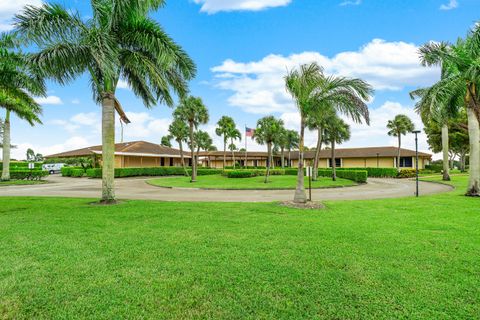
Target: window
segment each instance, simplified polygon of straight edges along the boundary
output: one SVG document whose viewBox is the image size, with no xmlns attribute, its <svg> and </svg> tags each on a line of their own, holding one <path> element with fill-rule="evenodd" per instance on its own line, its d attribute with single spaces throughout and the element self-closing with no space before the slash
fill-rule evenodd
<svg viewBox="0 0 480 320">
<path fill-rule="evenodd" d="M 407 168 L 412 168 L 413 166 L 413 161 L 412 157 L 401 157 L 400 160 L 400 167 Z"/>
<path fill-rule="evenodd" d="M 162 167 L 165 166 L 165 158 L 162 157 L 161 160 L 161 165 Z"/>
<path fill-rule="evenodd" d="M 170 163 L 169 164 L 171 167 L 174 166 L 174 159 L 172 158 L 170 158 Z"/>
<path fill-rule="evenodd" d="M 335 166 L 337 167 L 341 167 L 341 160 L 340 158 L 336 158 L 335 161 Z M 329 167 L 332 167 L 332 163 L 331 158 L 328 159 Z"/>
</svg>

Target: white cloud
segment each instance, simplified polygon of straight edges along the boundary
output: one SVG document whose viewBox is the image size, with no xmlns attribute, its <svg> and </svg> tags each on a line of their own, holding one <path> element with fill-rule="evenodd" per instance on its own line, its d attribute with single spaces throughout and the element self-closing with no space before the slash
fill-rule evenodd
<svg viewBox="0 0 480 320">
<path fill-rule="evenodd" d="M 43 105 L 59 105 L 63 104 L 63 102 L 60 97 L 52 95 L 51 96 L 43 97 L 39 97 L 35 98 L 35 101 L 40 104 Z"/>
<path fill-rule="evenodd" d="M 202 4 L 201 12 L 206 12 L 212 14 L 222 11 L 258 11 L 269 8 L 285 6 L 292 2 L 290 0 L 193 0 L 197 4 Z"/>
<path fill-rule="evenodd" d="M 340 6 L 347 6 L 351 5 L 353 6 L 357 6 L 361 4 L 362 0 L 351 0 L 353 1 L 346 0 L 348 1 L 344 1 L 340 3 Z"/>
<path fill-rule="evenodd" d="M 17 148 L 11 150 L 12 158 L 19 160 L 22 160 L 26 158 L 26 153 L 27 149 L 31 148 L 36 153 L 40 153 L 44 155 L 49 155 L 58 153 L 63 152 L 69 150 L 73 150 L 83 148 L 92 145 L 91 141 L 87 140 L 85 137 L 79 136 L 73 136 L 68 139 L 62 143 L 51 145 L 37 145 L 39 144 L 34 145 L 30 143 L 24 143 L 16 144 Z"/>
<path fill-rule="evenodd" d="M 128 81 L 122 80 L 120 79 L 117 84 L 117 88 L 119 89 L 123 89 L 130 90 L 130 88 L 127 82 Z"/>
<path fill-rule="evenodd" d="M 399 42 L 389 42 L 379 39 L 374 39 L 357 51 L 343 52 L 330 58 L 317 52 L 305 52 L 286 56 L 271 54 L 260 60 L 246 63 L 234 61 L 230 59 L 226 60 L 219 66 L 213 67 L 211 71 L 215 74 L 216 84 L 221 89 L 234 92 L 228 99 L 230 105 L 238 107 L 249 113 L 262 114 L 291 112 L 295 110 L 292 100 L 284 88 L 284 77 L 287 72 L 301 64 L 316 62 L 325 68 L 326 73 L 361 78 L 373 85 L 376 90 L 401 90 L 408 86 L 423 86 L 431 84 L 439 75 L 439 69 L 422 67 L 419 62 L 418 47 L 411 43 Z"/>
<path fill-rule="evenodd" d="M 450 1 L 446 4 L 442 4 L 440 7 L 440 10 L 450 10 L 454 9 L 458 7 L 458 1 L 456 0 L 448 0 Z"/>
<path fill-rule="evenodd" d="M 43 2 L 40 0 L 2 0 L 0 3 L 0 31 L 10 31 L 13 27 L 11 23 L 11 19 L 13 18 L 14 14 L 18 13 L 23 7 L 27 5 L 40 6 Z"/>
</svg>

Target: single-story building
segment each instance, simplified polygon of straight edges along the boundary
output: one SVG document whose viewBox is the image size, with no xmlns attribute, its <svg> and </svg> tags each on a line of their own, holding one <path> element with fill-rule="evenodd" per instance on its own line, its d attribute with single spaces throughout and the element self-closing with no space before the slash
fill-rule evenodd
<svg viewBox="0 0 480 320">
<path fill-rule="evenodd" d="M 368 147 L 364 148 L 340 148 L 335 150 L 336 166 L 339 167 L 353 168 L 364 167 L 396 167 L 398 148 L 394 147 Z M 252 152 L 236 151 L 234 154 L 235 162 L 241 166 L 245 166 L 245 159 L 248 166 L 266 166 L 268 157 L 266 152 Z M 223 168 L 223 151 L 200 152 L 200 161 L 204 167 Z M 401 148 L 400 168 L 415 168 L 415 151 Z M 331 150 L 327 149 L 320 150 L 320 157 L 319 168 L 325 168 L 331 167 Z M 299 151 L 293 151 L 290 154 L 290 164 L 288 152 L 285 150 L 285 166 L 298 167 Z M 423 152 L 419 152 L 419 168 L 423 169 L 426 165 L 430 163 L 432 155 Z M 304 154 L 305 165 L 313 164 L 316 151 L 305 151 Z M 278 167 L 281 166 L 281 156 L 278 152 L 273 155 L 274 166 Z M 233 159 L 232 152 L 227 151 L 226 160 L 226 166 L 233 166 Z"/>
<path fill-rule="evenodd" d="M 140 167 L 181 166 L 181 155 L 179 150 L 152 143 L 141 141 L 135 141 L 131 142 L 119 143 L 115 144 L 115 168 Z M 65 152 L 46 156 L 45 158 L 65 158 L 88 157 L 92 157 L 93 161 L 96 166 L 101 166 L 102 162 L 102 145 L 94 146 Z M 185 151 L 184 156 L 186 164 L 189 165 L 190 157 Z"/>
<path fill-rule="evenodd" d="M 115 145 L 115 168 L 136 167 L 181 166 L 181 155 L 179 150 L 143 141 L 136 141 L 132 142 L 120 143 Z M 336 166 L 348 168 L 369 167 L 396 167 L 398 149 L 394 147 L 367 147 L 365 148 L 342 148 L 336 149 Z M 242 166 L 266 167 L 268 161 L 267 152 L 249 151 L 250 152 L 236 151 L 234 154 L 236 163 Z M 101 166 L 102 145 L 99 145 L 47 156 L 46 158 L 92 157 L 96 166 Z M 213 151 L 211 152 L 200 152 L 199 157 L 200 167 L 223 168 L 223 151 Z M 400 168 L 415 168 L 415 151 L 407 149 L 401 149 Z M 326 168 L 331 167 L 331 150 L 325 149 L 320 151 L 320 168 Z M 299 151 L 292 151 L 289 158 L 287 150 L 285 156 L 285 166 L 298 167 Z M 431 160 L 431 154 L 419 152 L 419 168 L 423 169 Z M 313 164 L 316 151 L 306 151 L 304 155 L 305 165 Z M 274 153 L 273 158 L 275 167 L 281 167 L 281 157 L 280 153 Z M 227 151 L 226 160 L 226 166 L 233 166 L 233 159 L 231 151 Z M 190 153 L 184 151 L 184 157 L 187 165 L 191 165 Z"/>
</svg>

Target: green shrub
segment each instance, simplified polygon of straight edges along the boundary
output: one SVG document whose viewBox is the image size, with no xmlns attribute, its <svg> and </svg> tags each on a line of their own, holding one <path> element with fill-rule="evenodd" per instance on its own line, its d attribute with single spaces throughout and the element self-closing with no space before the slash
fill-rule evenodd
<svg viewBox="0 0 480 320">
<path fill-rule="evenodd" d="M 443 165 L 441 164 L 431 164 L 429 165 L 425 165 L 425 169 L 434 171 L 435 173 L 439 173 L 443 171 Z"/>
<path fill-rule="evenodd" d="M 396 168 L 384 168 L 369 167 L 365 168 L 337 168 L 337 172 L 340 171 L 346 170 L 351 171 L 367 171 L 368 177 L 383 178 L 393 178 L 397 177 L 398 171 Z"/>
<path fill-rule="evenodd" d="M 266 175 L 266 169 L 242 169 L 238 170 L 225 170 L 223 174 L 229 178 L 244 178 L 260 176 Z M 285 170 L 283 169 L 271 169 L 270 171 L 270 175 L 272 176 L 277 175 L 285 175 Z"/>
<path fill-rule="evenodd" d="M 264 166 L 256 166 L 258 167 L 252 166 L 243 167 L 241 166 L 237 166 L 236 165 L 235 170 L 253 169 L 266 169 L 266 167 Z M 233 166 L 226 166 L 225 169 L 228 170 L 234 169 Z"/>
<path fill-rule="evenodd" d="M 40 180 L 44 177 L 49 175 L 50 174 L 46 171 L 40 170 L 23 170 L 15 169 L 17 170 L 12 170 L 10 173 L 10 178 L 13 180 Z"/>
<path fill-rule="evenodd" d="M 64 177 L 70 177 L 72 173 L 73 167 L 62 167 L 61 170 L 61 175 Z"/>
<path fill-rule="evenodd" d="M 29 162 L 23 161 L 11 161 L 10 164 L 10 170 L 28 170 L 28 166 Z M 36 169 L 40 169 L 40 171 L 42 167 L 42 163 L 40 162 L 35 162 L 34 164 L 34 168 Z M 0 170 L 4 169 L 3 168 L 3 163 L 0 162 Z"/>
<path fill-rule="evenodd" d="M 127 177 L 146 176 L 180 176 L 185 175 L 185 170 L 181 167 L 150 167 L 146 168 L 115 168 L 115 178 Z M 197 169 L 198 176 L 207 175 L 212 175 L 221 174 L 222 170 L 206 168 L 201 168 Z M 88 177 L 93 178 L 102 178 L 102 168 L 93 168 L 91 169 L 87 169 L 86 173 Z M 187 169 L 188 173 L 191 174 L 192 169 Z"/>
<path fill-rule="evenodd" d="M 414 169 L 404 169 L 399 172 L 398 173 L 397 178 L 412 178 L 416 177 L 416 170 Z"/>
<path fill-rule="evenodd" d="M 75 168 L 70 171 L 70 176 L 73 177 L 83 177 L 85 174 L 85 170 L 83 169 L 75 169 Z"/>
</svg>

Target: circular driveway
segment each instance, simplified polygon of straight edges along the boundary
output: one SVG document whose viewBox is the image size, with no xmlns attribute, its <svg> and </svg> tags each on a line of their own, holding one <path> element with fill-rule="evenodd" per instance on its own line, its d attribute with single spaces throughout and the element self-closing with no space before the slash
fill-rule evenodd
<svg viewBox="0 0 480 320">
<path fill-rule="evenodd" d="M 116 195 L 118 199 L 142 200 L 179 201 L 210 202 L 268 202 L 293 200 L 294 190 L 206 190 L 187 188 L 179 188 L 171 189 L 152 186 L 145 182 L 152 178 L 122 178 L 116 180 Z M 323 200 L 358 200 L 392 198 L 414 196 L 415 188 L 415 181 L 403 179 L 381 179 L 369 178 L 367 184 L 352 187 L 342 188 L 316 189 L 312 190 L 312 200 L 316 201 Z M 101 179 L 68 178 L 55 175 L 47 178 L 50 183 L 37 185 L 15 186 L 6 186 L 0 187 L 0 196 L 33 196 L 66 197 L 99 198 L 101 194 Z M 452 187 L 438 183 L 420 182 L 420 195 L 425 195 L 451 191 Z"/>
</svg>

